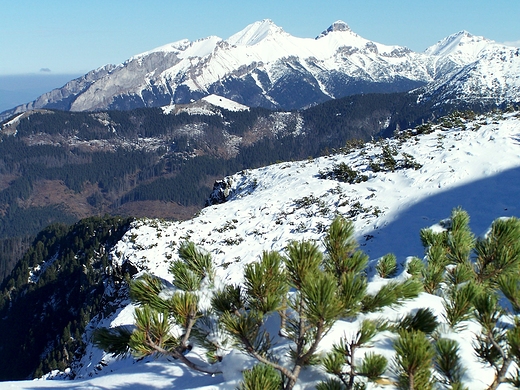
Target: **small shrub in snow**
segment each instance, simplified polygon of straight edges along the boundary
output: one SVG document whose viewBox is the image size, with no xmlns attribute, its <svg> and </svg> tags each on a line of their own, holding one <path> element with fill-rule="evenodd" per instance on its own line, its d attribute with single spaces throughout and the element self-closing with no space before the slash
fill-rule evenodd
<svg viewBox="0 0 520 390">
<path fill-rule="evenodd" d="M 440 337 L 439 320 L 429 308 L 420 308 L 391 324 L 364 320 L 353 335 L 347 335 L 321 357 L 317 354 L 324 337 L 339 319 L 356 320 L 359 316 L 391 306 L 397 306 L 418 295 L 424 288 L 442 297 L 444 308 L 443 318 L 455 333 L 464 329 L 464 323 L 471 320 L 479 324 L 481 331 L 473 334 L 474 351 L 479 360 L 495 372 L 487 390 L 495 390 L 503 383 L 520 384 L 520 356 L 520 322 L 516 314 L 520 309 L 520 220 L 513 218 L 496 220 L 485 238 L 476 240 L 469 228 L 469 216 L 463 210 L 455 209 L 450 218 L 442 223 L 443 231 L 421 231 L 427 265 L 420 258 L 412 258 L 405 267 L 410 278 L 400 281 L 390 280 L 377 291 L 369 293 L 367 277 L 368 256 L 358 249 L 352 223 L 341 217 L 335 218 L 323 238 L 324 253 L 317 243 L 310 241 L 290 242 L 284 253 L 264 252 L 259 261 L 244 266 L 244 282 L 240 285 L 226 285 L 221 281 L 216 282 L 212 257 L 188 241 L 180 246 L 179 257 L 170 268 L 174 289 L 155 276 L 145 275 L 130 284 L 131 297 L 137 305 L 134 328 L 120 327 L 98 331 L 95 336 L 98 345 L 115 354 L 131 353 L 137 356 L 159 354 L 171 356 L 195 370 L 210 373 L 219 373 L 219 363 L 231 348 L 239 349 L 259 363 L 246 373 L 239 388 L 293 388 L 306 366 L 320 362 L 330 378 L 317 385 L 317 389 L 364 389 L 368 380 L 379 380 L 386 372 L 386 359 L 378 354 L 360 353 L 360 349 L 371 345 L 378 331 L 387 330 L 398 333 L 394 342 L 395 356 L 392 366 L 398 389 L 433 389 L 437 383 L 446 388 L 463 390 L 464 368 L 461 364 L 457 342 Z M 388 277 L 394 272 L 395 262 L 392 255 L 386 255 L 375 268 L 381 276 Z M 205 348 L 209 363 L 194 363 L 189 352 L 193 346 Z M 500 300 L 507 300 L 507 305 L 499 306 Z"/>
<path fill-rule="evenodd" d="M 345 182 L 351 184 L 355 184 L 363 182 L 368 180 L 368 176 L 360 173 L 343 162 L 334 165 L 330 171 L 326 172 L 320 172 L 320 178 L 325 179 L 330 179 L 337 180 L 341 182 Z"/>
<path fill-rule="evenodd" d="M 387 254 L 380 259 L 377 264 L 376 269 L 380 277 L 384 278 L 391 277 L 396 273 L 397 267 L 397 263 L 395 255 L 391 254 Z"/>
<path fill-rule="evenodd" d="M 115 354 L 130 352 L 137 356 L 159 354 L 171 356 L 195 370 L 211 373 L 219 372 L 218 364 L 201 365 L 191 360 L 189 352 L 194 344 L 206 349 L 209 363 L 225 359 L 226 350 L 236 347 L 261 363 L 245 373 L 240 388 L 277 388 L 292 389 L 297 382 L 302 369 L 319 361 L 317 353 L 320 343 L 338 319 L 348 317 L 355 318 L 359 313 L 377 310 L 387 305 L 397 305 L 419 293 L 421 287 L 417 281 L 391 282 L 373 294 L 367 294 L 366 269 L 369 257 L 359 251 L 351 222 L 339 217 L 329 227 L 323 242 L 327 252 L 323 253 L 314 241 L 289 242 L 284 255 L 277 252 L 264 252 L 259 261 L 245 266 L 243 285 L 224 285 L 213 282 L 214 269 L 210 255 L 197 249 L 193 243 L 186 242 L 179 248 L 179 260 L 173 262 L 170 271 L 174 288 L 168 287 L 158 278 L 146 275 L 130 284 L 131 296 L 138 305 L 135 314 L 135 329 L 131 332 L 121 328 L 102 330 L 95 337 L 99 346 Z M 369 354 L 358 368 L 349 360 L 355 349 L 370 342 L 376 330 L 371 322 L 365 322 L 355 339 L 343 341 L 345 348 L 338 347 L 343 356 L 342 370 L 347 369 L 362 377 L 371 379 L 378 378 L 385 371 L 386 363 L 382 356 Z M 282 359 L 273 353 L 273 335 L 268 333 L 266 323 L 274 318 L 279 320 L 279 337 L 287 343 L 286 356 Z M 202 289 L 205 296 L 211 296 L 211 308 L 201 309 Z M 221 286 L 217 291 L 215 285 Z"/>
</svg>

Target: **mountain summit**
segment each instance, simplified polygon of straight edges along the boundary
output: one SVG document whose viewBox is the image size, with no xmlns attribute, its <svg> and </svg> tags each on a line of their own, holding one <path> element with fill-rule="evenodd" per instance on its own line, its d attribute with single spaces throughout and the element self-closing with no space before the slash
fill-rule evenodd
<svg viewBox="0 0 520 390">
<path fill-rule="evenodd" d="M 318 39 L 322 37 L 327 35 L 332 32 L 343 31 L 352 31 L 348 25 L 344 22 L 340 20 L 334 22 L 329 28 L 321 33 L 316 39 Z"/>
<path fill-rule="evenodd" d="M 483 100 L 500 104 L 510 100 L 519 101 L 518 71 L 520 60 L 518 49 L 504 46 L 463 31 L 445 38 L 422 53 L 416 53 L 404 47 L 373 42 L 355 34 L 344 21 L 336 21 L 315 39 L 294 37 L 268 19 L 251 24 L 227 39 L 212 36 L 195 41 L 181 40 L 132 57 L 122 64 L 104 66 L 68 83 L 63 87 L 44 94 L 34 101 L 3 113 L 2 118 L 31 109 L 48 108 L 76 111 L 91 111 L 109 109 L 123 110 L 141 107 L 154 107 L 191 102 L 212 94 L 216 94 L 247 106 L 289 110 L 305 108 L 330 99 L 363 93 L 407 91 L 424 86 L 429 99 L 437 99 L 436 93 L 441 87 L 443 96 L 454 90 L 459 91 L 449 98 L 477 104 Z M 483 86 L 491 72 L 493 80 L 491 87 L 478 90 L 475 86 Z M 501 66 L 497 58 L 507 59 L 508 66 Z M 480 71 L 468 73 L 470 67 L 478 67 Z M 472 77 L 453 78 L 463 73 Z"/>
<path fill-rule="evenodd" d="M 233 45 L 240 46 L 252 46 L 269 37 L 275 38 L 278 34 L 282 35 L 283 34 L 288 35 L 284 30 L 276 25 L 269 19 L 264 19 L 264 20 L 253 23 L 247 26 L 246 28 L 227 39 L 227 42 Z"/>
<path fill-rule="evenodd" d="M 445 38 L 425 50 L 426 55 L 439 56 L 465 57 L 466 62 L 477 59 L 480 52 L 487 47 L 491 46 L 495 43 L 493 41 L 480 36 L 475 36 L 466 31 L 461 31 Z"/>
</svg>

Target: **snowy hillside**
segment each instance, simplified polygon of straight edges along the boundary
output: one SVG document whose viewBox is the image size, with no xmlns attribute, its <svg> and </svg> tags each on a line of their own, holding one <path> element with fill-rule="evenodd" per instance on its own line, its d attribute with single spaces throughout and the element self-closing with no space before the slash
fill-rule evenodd
<svg viewBox="0 0 520 390">
<path fill-rule="evenodd" d="M 406 278 L 404 267 L 410 256 L 424 256 L 424 251 L 419 236 L 419 229 L 438 225 L 459 205 L 471 216 L 470 228 L 478 235 L 485 234 L 493 220 L 499 217 L 520 216 L 518 197 L 520 188 L 520 113 L 514 112 L 470 119 L 453 117 L 442 125 L 422 126 L 416 132 L 406 131 L 398 139 L 377 141 L 352 151 L 305 161 L 278 164 L 236 174 L 222 181 L 227 202 L 208 207 L 190 221 L 170 222 L 158 220 L 138 220 L 112 250 L 113 262 L 130 262 L 145 271 L 171 281 L 168 269 L 171 260 L 175 260 L 180 243 L 188 239 L 210 252 L 216 265 L 218 283 L 241 283 L 244 265 L 256 261 L 264 250 L 282 251 L 290 240 L 310 239 L 320 241 L 335 215 L 340 214 L 353 221 L 361 248 L 370 256 L 369 275 L 369 288 L 376 289 L 384 282 L 374 271 L 377 259 L 390 252 L 395 254 L 399 265 L 399 278 Z M 131 358 L 115 359 L 89 344 L 86 353 L 73 368 L 76 380 L 43 380 L 28 382 L 8 382 L 0 384 L 1 388 L 49 388 L 158 389 L 175 387 L 181 389 L 235 389 L 241 377 L 240 371 L 252 365 L 251 359 L 235 350 L 229 352 L 219 364 L 225 375 L 209 376 L 189 371 L 179 363 L 165 358 L 136 360 Z M 492 370 L 478 363 L 472 349 L 472 341 L 479 328 L 471 322 L 467 329 L 455 334 L 446 327 L 446 336 L 459 339 L 466 372 L 463 382 L 473 390 L 486 389 L 492 379 Z M 414 309 L 428 306 L 442 322 L 443 307 L 441 297 L 422 293 L 419 297 L 397 310 L 388 309 L 376 315 L 395 319 Z M 90 328 L 132 324 L 134 306 L 122 296 L 120 309 L 108 318 L 93 318 Z M 324 350 L 359 325 L 358 321 L 339 321 L 320 347 Z M 318 367 L 310 367 L 302 372 L 299 389 L 310 388 L 326 376 Z M 359 174 L 360 182 L 352 184 L 335 180 L 331 173 L 343 163 Z M 384 333 L 375 340 L 374 350 L 392 358 L 392 336 Z M 188 354 L 195 358 L 204 354 L 196 348 Z M 385 153 L 390 151 L 394 163 L 384 162 Z M 383 388 L 394 389 L 392 384 Z"/>
<path fill-rule="evenodd" d="M 330 99 L 363 93 L 408 91 L 428 84 L 427 92 L 435 98 L 435 91 L 440 88 L 449 89 L 458 98 L 490 99 L 497 104 L 509 101 L 518 101 L 518 70 L 520 59 L 516 48 L 507 47 L 463 31 L 443 39 L 422 53 L 414 52 L 403 46 L 381 44 L 362 37 L 353 32 L 345 22 L 337 21 L 315 38 L 302 38 L 292 36 L 268 19 L 251 24 L 227 39 L 212 36 L 192 42 L 182 40 L 136 55 L 119 65 L 107 65 L 42 96 L 36 100 L 3 113 L 2 118 L 24 111 L 39 108 L 53 108 L 76 111 L 112 109 L 130 109 L 140 107 L 158 107 L 195 101 L 209 95 L 216 94 L 248 106 L 289 110 L 305 108 Z M 474 68 L 470 78 L 453 77 L 461 72 L 466 73 Z M 490 81 L 494 88 L 478 89 Z M 510 93 L 501 93 L 510 88 Z"/>
<path fill-rule="evenodd" d="M 249 107 L 233 101 L 224 97 L 213 94 L 206 96 L 198 101 L 187 105 L 176 105 L 174 104 L 165 106 L 161 108 L 165 114 L 186 112 L 192 115 L 219 115 L 218 108 L 222 108 L 229 111 L 240 111 L 249 110 Z"/>
<path fill-rule="evenodd" d="M 497 104 L 509 101 L 518 101 L 520 94 L 520 86 L 517 81 L 520 70 L 520 49 L 506 46 L 496 43 L 483 37 L 474 36 L 464 30 L 444 39 L 427 49 L 425 53 L 437 57 L 437 68 L 441 70 L 447 68 L 453 69 L 445 73 L 441 71 L 442 76 L 420 90 L 425 90 L 425 98 L 433 98 L 442 103 L 450 102 L 481 103 L 489 102 Z"/>
</svg>

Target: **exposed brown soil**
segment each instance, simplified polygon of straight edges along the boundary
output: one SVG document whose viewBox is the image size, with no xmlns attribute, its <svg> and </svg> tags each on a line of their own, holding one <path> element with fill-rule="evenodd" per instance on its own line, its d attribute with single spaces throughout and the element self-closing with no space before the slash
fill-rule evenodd
<svg viewBox="0 0 520 390">
<path fill-rule="evenodd" d="M 16 175 L 2 174 L 0 174 L 0 191 L 5 189 L 9 187 L 12 181 L 16 179 L 17 177 Z"/>
<path fill-rule="evenodd" d="M 138 217 L 161 218 L 179 220 L 187 220 L 194 216 L 201 209 L 196 206 L 183 206 L 173 202 L 155 201 L 139 201 L 126 204 L 117 209 L 116 214 Z"/>
<path fill-rule="evenodd" d="M 62 181 L 54 180 L 41 180 L 33 183 L 33 192 L 29 199 L 19 202 L 19 206 L 24 208 L 49 206 L 58 205 L 66 212 L 75 216 L 79 219 L 106 213 L 128 216 L 172 219 L 177 220 L 185 220 L 190 218 L 201 209 L 197 206 L 183 206 L 175 202 L 153 201 L 140 201 L 127 203 L 115 210 L 110 208 L 110 202 L 105 200 L 99 205 L 94 207 L 87 202 L 88 197 L 97 192 L 99 192 L 99 188 L 95 185 L 85 185 L 84 189 L 81 193 L 77 193 L 68 188 Z"/>
<path fill-rule="evenodd" d="M 55 205 L 59 205 L 68 213 L 76 216 L 79 218 L 84 218 L 89 216 L 98 214 L 99 211 L 90 206 L 87 201 L 87 197 L 91 195 L 94 189 L 88 187 L 80 193 L 77 193 L 67 187 L 62 181 L 54 180 L 40 180 L 33 183 L 33 191 L 31 195 L 27 200 L 18 202 L 20 206 L 25 208 L 36 207 L 42 207 Z"/>
</svg>

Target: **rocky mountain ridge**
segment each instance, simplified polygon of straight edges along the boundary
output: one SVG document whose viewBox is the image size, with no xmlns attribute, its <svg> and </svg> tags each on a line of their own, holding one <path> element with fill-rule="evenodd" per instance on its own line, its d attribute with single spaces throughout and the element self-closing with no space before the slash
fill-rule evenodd
<svg viewBox="0 0 520 390">
<path fill-rule="evenodd" d="M 68 83 L 64 87 L 45 94 L 34 101 L 14 108 L 3 113 L 2 118 L 31 109 L 40 108 L 52 108 L 75 111 L 84 111 L 164 106 L 174 104 L 184 104 L 215 93 L 247 106 L 289 110 L 305 108 L 327 100 L 360 93 L 408 91 L 423 86 L 425 98 L 441 100 L 451 93 L 453 99 L 491 100 L 497 104 L 519 100 L 518 89 L 519 49 L 507 47 L 463 31 L 443 39 L 422 53 L 416 53 L 404 47 L 385 45 L 365 39 L 354 33 L 345 22 L 338 21 L 314 39 L 293 37 L 268 19 L 253 23 L 226 40 L 213 36 L 195 41 L 181 40 L 132 57 L 122 64 L 102 67 Z"/>
</svg>

